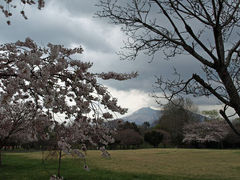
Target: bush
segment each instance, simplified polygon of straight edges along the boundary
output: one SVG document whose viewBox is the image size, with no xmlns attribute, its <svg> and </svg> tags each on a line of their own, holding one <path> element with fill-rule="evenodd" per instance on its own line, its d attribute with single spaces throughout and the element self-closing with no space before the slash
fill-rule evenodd
<svg viewBox="0 0 240 180">
<path fill-rule="evenodd" d="M 163 139 L 163 134 L 160 132 L 155 130 L 151 130 L 153 131 L 150 131 L 146 133 L 145 132 L 144 139 L 144 140 L 155 147 L 158 147 L 159 143 L 161 143 L 161 142 Z"/>
</svg>

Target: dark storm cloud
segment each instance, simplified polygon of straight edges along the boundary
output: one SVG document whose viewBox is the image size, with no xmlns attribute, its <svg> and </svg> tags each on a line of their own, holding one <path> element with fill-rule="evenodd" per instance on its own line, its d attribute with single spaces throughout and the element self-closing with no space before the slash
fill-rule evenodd
<svg viewBox="0 0 240 180">
<path fill-rule="evenodd" d="M 116 53 L 123 46 L 122 41 L 124 37 L 117 26 L 113 26 L 108 24 L 103 20 L 97 18 L 93 18 L 94 14 L 97 10 L 95 6 L 98 0 L 52 0 L 47 2 L 46 7 L 40 11 L 35 8 L 24 8 L 29 19 L 25 20 L 19 15 L 14 16 L 11 20 L 13 25 L 7 26 L 5 21 L 0 21 L 0 42 L 14 42 L 18 40 L 23 40 L 27 37 L 30 37 L 41 45 L 45 45 L 49 42 L 59 44 L 63 44 L 66 46 L 79 45 L 83 45 L 85 49 L 84 55 L 79 58 L 94 62 L 93 69 L 94 72 L 108 72 L 106 71 L 127 72 L 138 71 L 139 76 L 135 79 L 124 81 L 102 81 L 104 84 L 117 90 L 129 91 L 132 89 L 143 91 L 146 95 L 154 91 L 152 86 L 156 80 L 154 76 L 161 76 L 171 79 L 173 72 L 173 67 L 177 68 L 184 78 L 189 78 L 193 72 L 201 72 L 199 64 L 192 60 L 191 56 L 179 56 L 169 61 L 164 60 L 164 55 L 160 52 L 150 64 L 150 57 L 141 55 L 134 61 L 120 61 Z M 200 98 L 195 100 L 200 104 L 211 103 L 214 103 L 210 101 L 205 101 Z"/>
<path fill-rule="evenodd" d="M 199 64 L 191 59 L 191 57 L 187 56 L 183 56 L 178 59 L 169 60 L 165 60 L 163 54 L 161 54 L 157 58 L 150 62 L 150 58 L 146 56 L 140 56 L 134 61 L 118 61 L 118 59 L 112 59 L 111 67 L 117 71 L 122 72 L 122 71 L 126 72 L 137 71 L 140 75 L 133 81 L 125 81 L 120 83 L 115 81 L 107 81 L 106 83 L 107 85 L 117 87 L 122 90 L 127 89 L 140 89 L 146 92 L 150 92 L 153 91 L 153 85 L 156 80 L 156 78 L 161 76 L 166 79 L 174 79 L 174 68 L 176 68 L 183 78 L 190 78 L 192 75 L 192 73 L 201 73 L 201 70 Z"/>
<path fill-rule="evenodd" d="M 72 1 L 66 0 L 60 0 L 62 1 L 56 0 L 51 0 L 55 3 L 60 7 L 66 10 L 73 16 L 78 16 L 76 17 L 85 16 L 94 16 L 92 15 L 96 12 L 96 8 L 97 9 L 95 5 L 98 3 L 98 0 L 70 0 Z"/>
<path fill-rule="evenodd" d="M 12 26 L 7 26 L 5 21 L 0 21 L 0 27 L 1 31 L 0 38 L 1 42 L 12 42 L 27 37 L 31 37 L 36 41 L 44 45 L 51 41 L 52 43 L 63 44 L 67 46 L 74 44 L 80 44 L 90 49 L 93 49 L 97 51 L 101 51 L 112 52 L 113 50 L 106 41 L 105 35 L 107 35 L 106 31 L 104 35 L 102 24 L 96 22 L 92 17 L 91 12 L 88 17 L 82 17 L 80 12 L 78 17 L 76 16 L 72 17 L 69 10 L 67 9 L 64 10 L 62 6 L 58 5 L 58 1 L 50 1 L 43 10 L 39 11 L 35 8 L 29 8 L 27 7 L 24 9 L 29 19 L 25 21 L 17 12 L 14 17 L 10 19 L 12 23 Z M 88 11 L 88 6 L 85 6 L 85 11 Z"/>
</svg>

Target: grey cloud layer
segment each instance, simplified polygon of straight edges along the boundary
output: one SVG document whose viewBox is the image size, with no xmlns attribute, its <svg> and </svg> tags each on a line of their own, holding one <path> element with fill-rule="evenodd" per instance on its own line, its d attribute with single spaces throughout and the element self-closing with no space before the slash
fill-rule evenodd
<svg viewBox="0 0 240 180">
<path fill-rule="evenodd" d="M 68 46 L 72 44 L 80 44 L 90 49 L 93 49 L 97 51 L 102 51 L 111 52 L 113 51 L 112 47 L 107 44 L 105 36 L 107 32 L 104 34 L 104 28 L 109 29 L 105 24 L 98 23 L 96 19 L 91 18 L 94 14 L 89 13 L 88 17 L 82 15 L 82 9 L 79 10 L 78 16 L 72 16 L 71 12 L 72 8 L 68 8 L 64 9 L 64 4 L 59 2 L 65 2 L 65 4 L 70 4 L 69 1 L 55 1 L 53 0 L 48 2 L 46 6 L 43 10 L 39 11 L 35 8 L 29 8 L 27 7 L 24 9 L 29 19 L 25 20 L 16 12 L 14 17 L 10 19 L 12 23 L 12 26 L 7 26 L 5 21 L 0 21 L 1 35 L 1 42 L 15 41 L 19 39 L 23 39 L 26 37 L 30 37 L 39 43 L 46 44 L 50 41 L 53 43 L 62 44 Z M 91 3 L 85 3 L 89 1 L 78 1 L 79 5 L 71 6 L 76 8 L 81 7 L 81 4 L 85 4 L 84 8 L 87 13 L 88 11 Z"/>
<path fill-rule="evenodd" d="M 53 0 L 48 2 L 43 10 L 39 11 L 35 8 L 27 8 L 25 9 L 29 19 L 25 20 L 19 15 L 12 18 L 12 26 L 7 26 L 5 21 L 0 21 L 0 43 L 10 42 L 14 42 L 18 40 L 22 40 L 29 36 L 41 45 L 45 45 L 49 42 L 59 44 L 63 44 L 66 46 L 78 45 L 83 45 L 85 49 L 85 53 L 81 58 L 87 61 L 94 61 L 93 71 L 99 72 L 106 71 L 127 72 L 138 71 L 140 76 L 135 79 L 121 82 L 111 81 L 101 81 L 106 85 L 119 90 L 123 90 L 127 91 L 131 89 L 137 89 L 149 93 L 153 90 L 152 85 L 155 80 L 154 75 L 157 76 L 162 75 L 167 78 L 172 78 L 173 66 L 175 66 L 186 78 L 191 76 L 191 72 L 200 72 L 199 64 L 193 62 L 189 56 L 180 56 L 174 60 L 170 61 L 164 60 L 163 54 L 159 53 L 155 58 L 153 62 L 147 63 L 150 61 L 147 56 L 140 55 L 135 62 L 126 61 L 120 61 L 118 56 L 115 54 L 122 45 L 122 39 L 123 35 L 120 33 L 119 28 L 108 24 L 100 19 L 93 18 L 93 16 L 96 11 L 95 5 L 98 0 L 77 0 L 65 1 Z M 196 101 L 203 104 L 207 102 L 214 103 L 211 101 L 204 101 L 200 99 Z"/>
</svg>

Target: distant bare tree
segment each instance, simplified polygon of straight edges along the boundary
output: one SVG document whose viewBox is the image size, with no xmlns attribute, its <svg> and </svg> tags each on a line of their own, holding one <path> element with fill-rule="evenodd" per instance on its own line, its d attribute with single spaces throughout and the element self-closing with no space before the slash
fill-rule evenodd
<svg viewBox="0 0 240 180">
<path fill-rule="evenodd" d="M 182 144 L 183 136 L 183 129 L 184 125 L 200 121 L 200 117 L 195 113 L 197 112 L 193 110 L 197 109 L 190 99 L 176 99 L 172 102 L 170 102 L 163 106 L 164 111 L 157 123 L 157 127 L 168 132 L 171 136 L 171 140 L 172 144 L 178 145 Z M 174 105 L 178 103 L 178 106 Z"/>
<path fill-rule="evenodd" d="M 143 143 L 143 138 L 138 132 L 133 129 L 126 128 L 128 129 L 122 129 L 117 131 L 117 133 L 114 138 L 115 138 L 115 141 L 119 143 L 121 146 L 129 148 L 131 146 L 137 146 Z"/>
<path fill-rule="evenodd" d="M 144 134 L 144 140 L 156 148 L 160 144 L 163 139 L 163 135 L 160 131 L 152 130 L 153 131 L 149 131 Z"/>
<path fill-rule="evenodd" d="M 193 58 L 191 60 L 200 63 L 204 74 L 199 74 L 195 73 L 187 79 L 182 78 L 179 73 L 176 73 L 176 79 L 170 80 L 159 77 L 156 83 L 157 87 L 164 93 L 164 97 L 171 101 L 174 98 L 184 94 L 196 96 L 215 96 L 225 107 L 219 112 L 228 123 L 235 133 L 240 136 L 240 132 L 233 126 L 226 111 L 229 107 L 234 109 L 235 113 L 240 116 L 240 47 L 240 41 L 239 37 L 240 33 L 240 1 L 238 0 L 147 0 L 132 0 L 125 3 L 119 0 L 101 0 L 98 6 L 102 9 L 97 14 L 99 17 L 108 18 L 112 24 L 123 25 L 122 30 L 130 37 L 126 43 L 125 49 L 131 50 L 127 53 L 123 53 L 123 58 L 130 59 L 135 59 L 140 51 L 152 57 L 162 49 L 167 58 L 174 57 L 182 54 L 186 54 Z"/>
</svg>

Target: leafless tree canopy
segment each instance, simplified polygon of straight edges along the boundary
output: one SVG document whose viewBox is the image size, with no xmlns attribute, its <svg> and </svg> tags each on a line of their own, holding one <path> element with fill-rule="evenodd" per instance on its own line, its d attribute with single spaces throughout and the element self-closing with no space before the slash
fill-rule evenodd
<svg viewBox="0 0 240 180">
<path fill-rule="evenodd" d="M 122 58 L 135 59 L 140 51 L 152 57 L 162 50 L 167 58 L 174 57 L 181 54 L 187 54 L 192 57 L 192 61 L 198 61 L 202 66 L 204 74 L 193 74 L 187 79 L 181 78 L 180 74 L 176 73 L 176 79 L 172 80 L 167 80 L 159 77 L 156 83 L 157 87 L 164 92 L 164 97 L 170 100 L 183 94 L 190 94 L 196 96 L 208 96 L 213 95 L 226 106 L 220 113 L 233 129 L 240 135 L 232 125 L 226 112 L 229 107 L 233 108 L 238 116 L 240 116 L 240 98 L 239 94 L 240 90 L 240 40 L 239 36 L 240 28 L 240 0 L 140 0 L 123 1 L 119 0 L 101 0 L 98 5 L 101 9 L 97 14 L 99 17 L 108 18 L 111 23 L 122 25 L 122 29 L 129 36 L 125 48 L 131 51 L 123 54 Z M 161 59 L 164 57 L 157 57 Z"/>
</svg>

